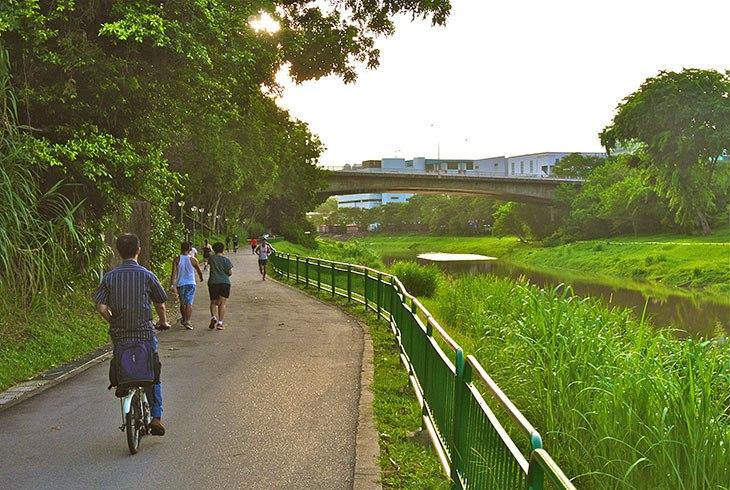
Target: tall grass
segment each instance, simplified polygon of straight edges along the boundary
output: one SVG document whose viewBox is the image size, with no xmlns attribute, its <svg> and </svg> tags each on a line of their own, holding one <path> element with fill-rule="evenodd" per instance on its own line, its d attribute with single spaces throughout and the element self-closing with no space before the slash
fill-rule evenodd
<svg viewBox="0 0 730 490">
<path fill-rule="evenodd" d="M 75 225 L 74 214 L 77 208 L 61 194 L 61 181 L 45 192 L 39 187 L 38 170 L 32 161 L 28 161 L 22 143 L 26 140 L 17 123 L 15 98 L 11 90 L 8 54 L 0 47 L 0 151 L 0 201 L 3 207 L 0 217 L 0 288 L 11 292 L 27 302 L 39 293 L 47 292 L 63 278 L 68 276 L 70 267 L 69 252 L 81 243 L 81 237 Z"/>
<path fill-rule="evenodd" d="M 670 331 L 660 331 L 634 317 L 628 309 L 610 309 L 597 300 L 573 298 L 569 289 L 542 290 L 534 286 L 488 276 L 461 277 L 440 289 L 435 301 L 439 318 L 454 331 L 471 340 L 481 363 L 534 425 L 542 431 L 550 452 L 581 488 L 611 488 L 722 489 L 730 486 L 730 344 L 719 340 L 677 340 Z"/>
<path fill-rule="evenodd" d="M 404 286 L 411 294 L 421 297 L 430 297 L 434 295 L 443 276 L 439 268 L 435 265 L 421 265 L 412 261 L 396 261 L 390 268 L 390 272 L 395 275 L 400 279 Z"/>
</svg>

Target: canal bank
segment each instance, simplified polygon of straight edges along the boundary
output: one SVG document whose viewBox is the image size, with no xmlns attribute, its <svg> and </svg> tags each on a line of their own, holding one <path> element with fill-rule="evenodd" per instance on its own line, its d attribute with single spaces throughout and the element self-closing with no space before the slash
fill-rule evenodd
<svg viewBox="0 0 730 490">
<path fill-rule="evenodd" d="M 488 273 L 517 280 L 524 280 L 547 288 L 562 284 L 569 285 L 579 297 L 598 297 L 610 305 L 631 308 L 637 316 L 646 318 L 659 327 L 671 326 L 690 335 L 711 336 L 717 331 L 730 332 L 730 240 L 725 234 L 717 233 L 709 237 L 681 237 L 675 236 L 623 237 L 612 240 L 601 240 L 551 247 L 542 247 L 519 243 L 516 239 L 487 237 L 440 237 L 407 235 L 393 236 L 373 235 L 361 240 L 362 245 L 379 253 L 384 263 L 389 264 L 396 260 L 415 260 L 420 253 L 435 252 L 482 254 L 498 258 L 489 264 L 439 261 L 439 266 L 449 274 L 473 274 Z M 689 287 L 694 282 L 705 287 Z"/>
</svg>

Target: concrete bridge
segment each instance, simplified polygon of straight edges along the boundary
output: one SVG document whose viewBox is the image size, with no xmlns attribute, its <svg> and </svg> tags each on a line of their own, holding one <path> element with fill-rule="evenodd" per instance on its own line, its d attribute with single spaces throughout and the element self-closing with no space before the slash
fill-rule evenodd
<svg viewBox="0 0 730 490">
<path fill-rule="evenodd" d="M 402 192 L 484 195 L 507 201 L 553 204 L 555 200 L 555 190 L 560 184 L 569 183 L 576 185 L 582 184 L 582 180 L 562 178 L 518 177 L 489 174 L 470 173 L 466 174 L 424 173 L 413 173 L 378 171 L 335 171 L 327 170 L 326 177 L 327 187 L 320 192 L 325 195 L 341 195 L 367 193 Z"/>
</svg>

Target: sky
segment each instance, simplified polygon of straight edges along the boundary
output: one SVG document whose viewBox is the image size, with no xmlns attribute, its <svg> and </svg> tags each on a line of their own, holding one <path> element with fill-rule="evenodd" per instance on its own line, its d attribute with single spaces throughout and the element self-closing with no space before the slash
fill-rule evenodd
<svg viewBox="0 0 730 490">
<path fill-rule="evenodd" d="M 297 118 L 306 121 L 327 147 L 319 162 L 326 167 L 389 157 L 465 158 L 472 159 L 546 151 L 602 151 L 597 135 L 610 121 L 620 100 L 637 89 L 646 78 L 657 75 L 660 70 L 680 70 L 684 67 L 730 69 L 730 0 L 452 0 L 452 13 L 445 27 L 432 27 L 429 21 L 398 18 L 396 34 L 376 42 L 381 52 L 380 67 L 375 70 L 360 69 L 357 83 L 347 85 L 334 76 L 297 85 L 283 75 L 280 79 L 286 89 L 278 103 Z"/>
</svg>

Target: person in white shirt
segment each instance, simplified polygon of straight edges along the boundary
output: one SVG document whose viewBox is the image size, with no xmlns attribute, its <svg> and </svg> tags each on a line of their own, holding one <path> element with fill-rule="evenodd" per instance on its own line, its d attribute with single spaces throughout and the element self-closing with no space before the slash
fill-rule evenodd
<svg viewBox="0 0 730 490">
<path fill-rule="evenodd" d="M 171 278 L 171 285 L 174 286 L 179 297 L 181 318 L 180 322 L 182 326 L 189 330 L 194 329 L 190 321 L 196 286 L 195 273 L 196 271 L 201 282 L 203 281 L 203 274 L 196 258 L 191 252 L 192 246 L 190 242 L 183 242 L 181 245 L 181 254 L 173 259 Z"/>
<path fill-rule="evenodd" d="M 263 238 L 261 243 L 256 247 L 255 252 L 258 256 L 258 260 L 259 270 L 262 276 L 262 280 L 266 280 L 266 266 L 268 261 L 269 255 L 276 252 L 276 251 L 268 242 L 266 238 Z"/>
</svg>

